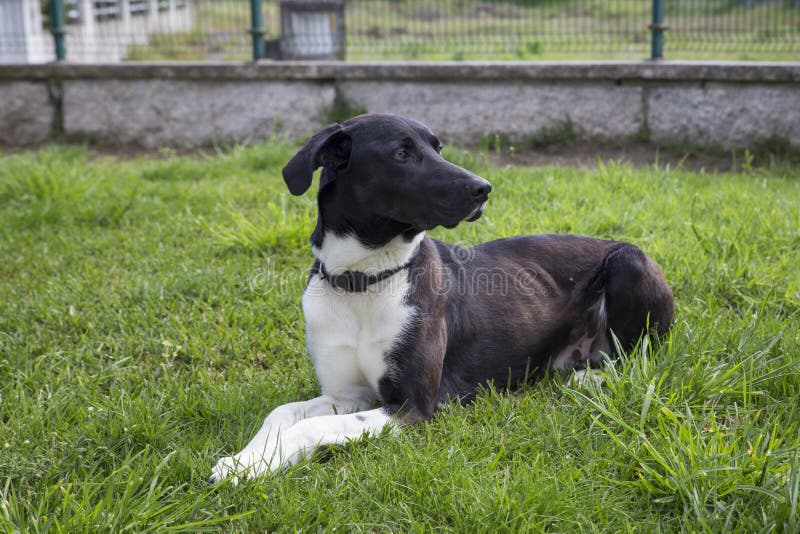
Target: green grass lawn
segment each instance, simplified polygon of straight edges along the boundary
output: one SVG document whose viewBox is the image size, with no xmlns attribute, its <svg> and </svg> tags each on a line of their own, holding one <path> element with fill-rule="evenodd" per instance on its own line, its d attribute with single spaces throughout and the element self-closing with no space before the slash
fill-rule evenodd
<svg viewBox="0 0 800 534">
<path fill-rule="evenodd" d="M 429 424 L 331 449 L 276 475 L 237 486 L 204 484 L 217 458 L 241 450 L 272 406 L 316 395 L 318 385 L 304 350 L 300 297 L 311 255 L 306 242 L 315 221 L 314 197 L 294 198 L 285 192 L 279 171 L 294 149 L 270 145 L 202 155 L 138 157 L 119 161 L 80 147 L 53 146 L 30 152 L 0 154 L 0 530 L 22 532 L 323 530 L 396 532 L 446 530 L 465 532 L 573 531 L 799 531 L 800 486 L 800 171 L 788 166 L 712 175 L 656 165 L 638 169 L 609 162 L 591 170 L 492 166 L 484 156 L 451 149 L 448 156 L 493 181 L 494 190 L 484 219 L 433 235 L 466 245 L 520 233 L 569 232 L 632 241 L 658 260 L 676 294 L 676 325 L 663 343 L 647 342 L 605 372 L 605 386 L 574 387 L 555 376 L 512 394 L 486 390 L 471 408 L 448 407 Z"/>
</svg>

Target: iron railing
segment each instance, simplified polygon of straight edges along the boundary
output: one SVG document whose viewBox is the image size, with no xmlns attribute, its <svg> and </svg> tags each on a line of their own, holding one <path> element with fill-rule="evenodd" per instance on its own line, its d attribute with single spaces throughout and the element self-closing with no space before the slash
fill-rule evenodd
<svg viewBox="0 0 800 534">
<path fill-rule="evenodd" d="M 349 60 L 398 59 L 464 60 L 475 59 L 543 60 L 548 59 L 640 59 L 644 58 L 800 60 L 800 0 L 303 0 L 4 0 L 4 5 L 41 3 L 40 19 L 21 27 L 7 14 L 0 23 L 0 62 L 63 59 L 74 61 L 157 60 L 244 60 L 253 58 L 286 56 L 286 16 L 281 22 L 281 8 L 291 4 L 343 4 L 344 57 Z M 329 42 L 337 27 L 323 18 L 296 28 L 294 37 L 309 42 Z M 23 33 L 38 31 L 44 36 L 37 39 Z"/>
</svg>

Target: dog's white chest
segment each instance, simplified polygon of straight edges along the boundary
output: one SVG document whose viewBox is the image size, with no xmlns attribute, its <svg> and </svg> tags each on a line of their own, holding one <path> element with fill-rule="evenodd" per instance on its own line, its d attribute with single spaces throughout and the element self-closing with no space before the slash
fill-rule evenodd
<svg viewBox="0 0 800 534">
<path fill-rule="evenodd" d="M 387 365 L 386 356 L 395 344 L 400 341 L 405 329 L 414 316 L 414 308 L 405 303 L 409 287 L 406 273 L 402 271 L 360 293 L 349 293 L 333 288 L 318 276 L 314 276 L 309 283 L 303 297 L 303 306 L 306 322 L 306 337 L 307 347 L 324 393 L 333 395 L 342 394 L 352 390 L 354 386 L 368 386 L 377 393 L 378 382 L 387 372 L 391 372 Z"/>
</svg>

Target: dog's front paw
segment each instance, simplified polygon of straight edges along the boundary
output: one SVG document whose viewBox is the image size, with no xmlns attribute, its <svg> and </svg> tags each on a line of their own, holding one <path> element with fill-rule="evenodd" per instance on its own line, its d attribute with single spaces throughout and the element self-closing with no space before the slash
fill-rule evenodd
<svg viewBox="0 0 800 534">
<path fill-rule="evenodd" d="M 234 486 L 238 485 L 238 476 L 230 476 L 233 475 L 238 474 L 237 467 L 239 463 L 236 457 L 224 457 L 219 459 L 215 466 L 213 467 L 211 476 L 207 479 L 207 483 L 214 484 L 222 481 L 230 477 L 230 481 Z"/>
<path fill-rule="evenodd" d="M 273 471 L 277 469 L 278 465 L 273 466 L 271 462 L 262 455 L 257 455 L 250 453 L 241 453 L 234 456 L 221 458 L 214 467 L 211 475 L 207 481 L 210 485 L 224 480 L 229 479 L 233 485 L 237 485 L 240 478 L 244 479 L 257 477 Z"/>
</svg>

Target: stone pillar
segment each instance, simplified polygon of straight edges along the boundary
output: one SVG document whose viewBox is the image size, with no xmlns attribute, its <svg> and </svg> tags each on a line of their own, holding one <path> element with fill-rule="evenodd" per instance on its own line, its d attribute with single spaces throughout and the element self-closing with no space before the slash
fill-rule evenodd
<svg viewBox="0 0 800 534">
<path fill-rule="evenodd" d="M 103 53 L 97 48 L 103 44 L 99 43 L 97 37 L 97 25 L 93 0 L 80 0 L 79 4 L 80 8 L 80 24 L 78 25 L 77 32 L 79 36 L 79 43 L 77 47 L 73 46 L 68 51 L 69 57 L 77 61 L 92 62 Z"/>
<path fill-rule="evenodd" d="M 176 32 L 179 28 L 179 18 L 177 6 L 177 0 L 169 0 L 168 5 L 168 28 L 170 33 Z"/>
<path fill-rule="evenodd" d="M 130 40 L 133 32 L 132 28 L 132 24 L 130 2 L 129 0 L 119 0 L 121 31 L 126 42 Z"/>
<path fill-rule="evenodd" d="M 148 0 L 148 7 L 149 5 L 147 16 L 147 33 L 149 34 L 156 33 L 160 31 L 159 19 L 159 5 L 158 7 L 159 0 Z"/>
<path fill-rule="evenodd" d="M 43 28 L 42 21 L 41 7 L 38 0 L 0 0 L 0 62 L 18 63 L 41 62 L 48 61 L 54 58 L 53 45 L 47 29 Z"/>
</svg>

